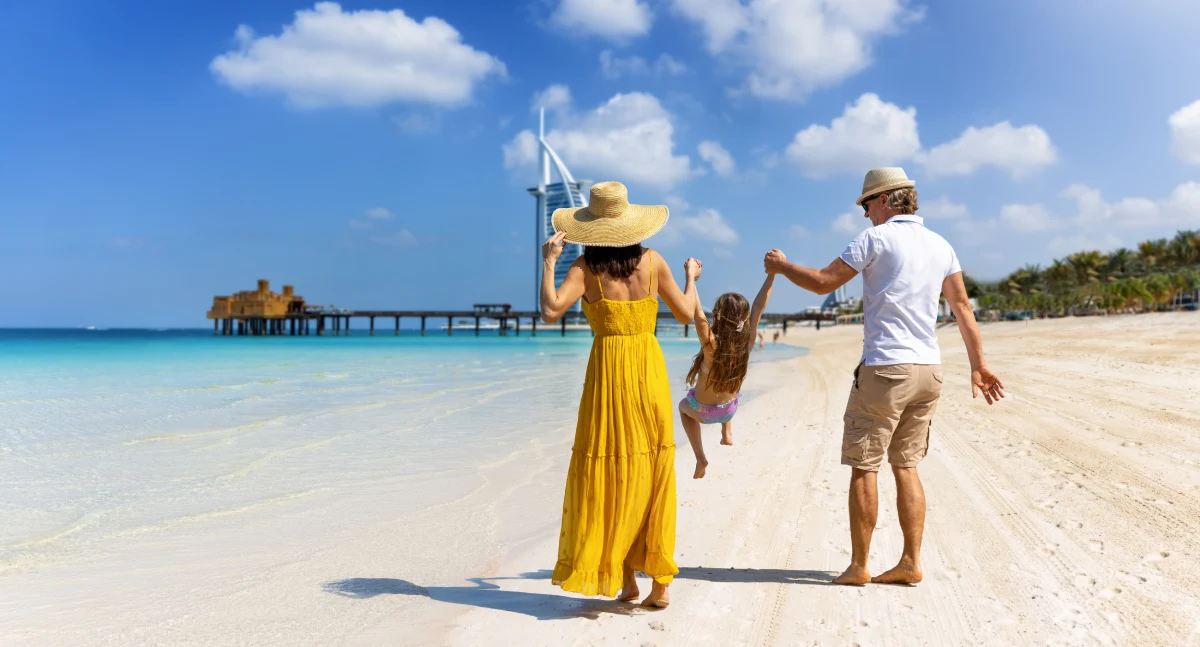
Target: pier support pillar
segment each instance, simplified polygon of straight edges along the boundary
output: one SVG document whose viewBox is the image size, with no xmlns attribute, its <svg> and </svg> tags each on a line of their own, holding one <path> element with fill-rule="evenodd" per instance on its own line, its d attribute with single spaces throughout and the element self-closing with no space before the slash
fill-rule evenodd
<svg viewBox="0 0 1200 647">
<path fill-rule="evenodd" d="M 214 329 L 214 336 L 216 336 L 219 334 L 218 330 L 219 320 L 215 319 L 213 325 Z"/>
<path fill-rule="evenodd" d="M 535 317 L 531 319 L 531 337 L 536 337 L 537 325 L 537 318 Z"/>
<path fill-rule="evenodd" d="M 374 336 L 375 330 L 375 317 L 370 315 L 369 320 L 369 332 L 370 336 Z"/>
<path fill-rule="evenodd" d="M 345 320 L 345 324 L 344 335 L 349 336 L 350 332 L 350 317 L 346 315 Z"/>
<path fill-rule="evenodd" d="M 784 335 L 786 335 L 788 326 L 788 322 L 785 318 L 782 323 L 782 330 Z"/>
<path fill-rule="evenodd" d="M 475 319 L 475 336 L 479 337 L 480 331 L 480 317 L 476 316 Z"/>
<path fill-rule="evenodd" d="M 561 319 L 561 336 L 564 337 L 566 336 L 566 326 L 567 324 L 565 316 Z"/>
<path fill-rule="evenodd" d="M 689 324 L 685 324 L 684 327 L 684 336 L 685 338 L 689 337 Z"/>
<path fill-rule="evenodd" d="M 325 327 L 325 317 L 321 315 L 318 319 L 317 328 L 317 332 L 316 330 L 318 336 L 323 336 Z"/>
<path fill-rule="evenodd" d="M 520 319 L 518 316 L 515 320 L 515 333 L 519 338 L 520 330 Z"/>
<path fill-rule="evenodd" d="M 425 336 L 426 326 L 426 317 L 422 315 L 421 319 L 421 323 L 420 332 L 421 336 Z"/>
<path fill-rule="evenodd" d="M 452 317 L 447 317 L 447 324 L 448 336 L 452 336 L 453 328 L 453 322 Z"/>
<path fill-rule="evenodd" d="M 395 320 L 395 335 L 399 337 L 400 331 L 400 317 L 396 315 Z"/>
</svg>

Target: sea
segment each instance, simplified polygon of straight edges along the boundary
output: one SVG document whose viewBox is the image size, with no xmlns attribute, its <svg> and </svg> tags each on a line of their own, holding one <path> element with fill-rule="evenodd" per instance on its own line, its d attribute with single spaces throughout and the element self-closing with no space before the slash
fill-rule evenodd
<svg viewBox="0 0 1200 647">
<path fill-rule="evenodd" d="M 358 523 L 376 514 L 396 518 L 467 496 L 485 471 L 530 451 L 568 453 L 592 335 L 542 330 L 537 337 L 485 331 L 478 337 L 463 332 L 366 336 L 363 332 L 337 337 L 215 337 L 210 330 L 0 330 L 0 579 L 54 569 L 134 545 L 163 546 L 145 539 L 237 529 L 253 536 L 256 526 L 269 527 L 273 517 L 318 504 Z M 698 343 L 669 328 L 660 340 L 678 394 Z M 800 347 L 769 344 L 752 355 L 752 362 L 784 360 L 806 352 Z M 320 541 L 320 530 L 293 541 Z M 679 428 L 680 447 L 688 446 Z"/>
</svg>

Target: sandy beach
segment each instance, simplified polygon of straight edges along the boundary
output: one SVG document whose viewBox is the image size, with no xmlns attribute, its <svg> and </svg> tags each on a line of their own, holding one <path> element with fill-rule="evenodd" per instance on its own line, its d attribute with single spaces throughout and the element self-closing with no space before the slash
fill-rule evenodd
<svg viewBox="0 0 1200 647">
<path fill-rule="evenodd" d="M 810 346 L 811 355 L 751 371 L 753 387 L 765 390 L 738 413 L 734 448 L 717 447 L 718 432 L 711 431 L 708 479 L 692 481 L 692 456 L 682 441 L 678 454 L 679 494 L 678 575 L 670 610 L 658 612 L 563 594 L 547 581 L 556 550 L 553 533 L 512 551 L 485 579 L 414 592 L 428 596 L 429 610 L 454 606 L 466 610 L 441 632 L 408 637 L 413 643 L 564 645 L 1167 645 L 1200 644 L 1200 500 L 1200 315 L 1182 313 L 991 324 L 982 326 L 989 365 L 1003 377 L 1010 396 L 996 407 L 970 398 L 966 355 L 954 326 L 940 330 L 947 380 L 928 455 L 921 468 L 929 503 L 923 558 L 926 581 L 916 587 L 837 588 L 828 581 L 849 562 L 845 504 L 848 469 L 839 465 L 841 418 L 861 340 L 861 327 L 792 330 L 786 342 Z M 871 557 L 871 571 L 880 573 L 897 559 L 901 545 L 890 474 L 881 478 L 881 511 Z M 549 477 L 540 485 L 560 486 Z"/>
</svg>

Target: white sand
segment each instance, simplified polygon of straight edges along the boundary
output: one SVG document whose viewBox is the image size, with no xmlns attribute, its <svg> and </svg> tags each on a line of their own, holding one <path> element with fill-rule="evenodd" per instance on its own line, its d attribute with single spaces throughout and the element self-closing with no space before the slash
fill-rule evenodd
<svg viewBox="0 0 1200 647">
<path fill-rule="evenodd" d="M 970 397 L 965 353 L 955 327 L 941 330 L 947 381 L 928 456 L 921 467 L 929 504 L 923 559 L 926 580 L 917 587 L 840 588 L 826 583 L 849 562 L 845 504 L 849 469 L 839 465 L 841 417 L 861 343 L 861 327 L 792 331 L 787 341 L 812 346 L 812 355 L 754 372 L 753 385 L 778 384 L 766 395 L 744 405 L 735 422 L 735 447 L 718 447 L 719 432 L 709 428 L 709 478 L 693 482 L 691 453 L 682 440 L 678 451 L 679 509 L 677 560 L 681 569 L 668 611 L 652 612 L 562 593 L 546 579 L 555 558 L 555 533 L 512 555 L 484 582 L 429 595 L 470 608 L 449 634 L 408 639 L 429 644 L 618 645 L 964 645 L 1200 645 L 1200 469 L 1200 315 L 1188 313 L 985 325 L 986 356 L 1008 386 L 1009 397 L 994 408 Z M 893 480 L 881 476 L 881 509 L 870 564 L 873 573 L 887 569 L 898 556 L 902 541 L 895 519 Z"/>
</svg>

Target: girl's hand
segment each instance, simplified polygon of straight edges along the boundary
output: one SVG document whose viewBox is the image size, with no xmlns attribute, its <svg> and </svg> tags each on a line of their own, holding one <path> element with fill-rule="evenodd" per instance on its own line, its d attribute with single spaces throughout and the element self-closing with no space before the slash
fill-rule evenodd
<svg viewBox="0 0 1200 647">
<path fill-rule="evenodd" d="M 693 280 L 698 280 L 702 272 L 702 264 L 699 260 L 689 257 L 685 262 L 685 275 Z"/>
<path fill-rule="evenodd" d="M 542 247 L 542 253 L 544 261 L 547 261 L 554 265 L 561 255 L 565 245 L 565 232 L 558 232 L 545 242 Z"/>
</svg>

